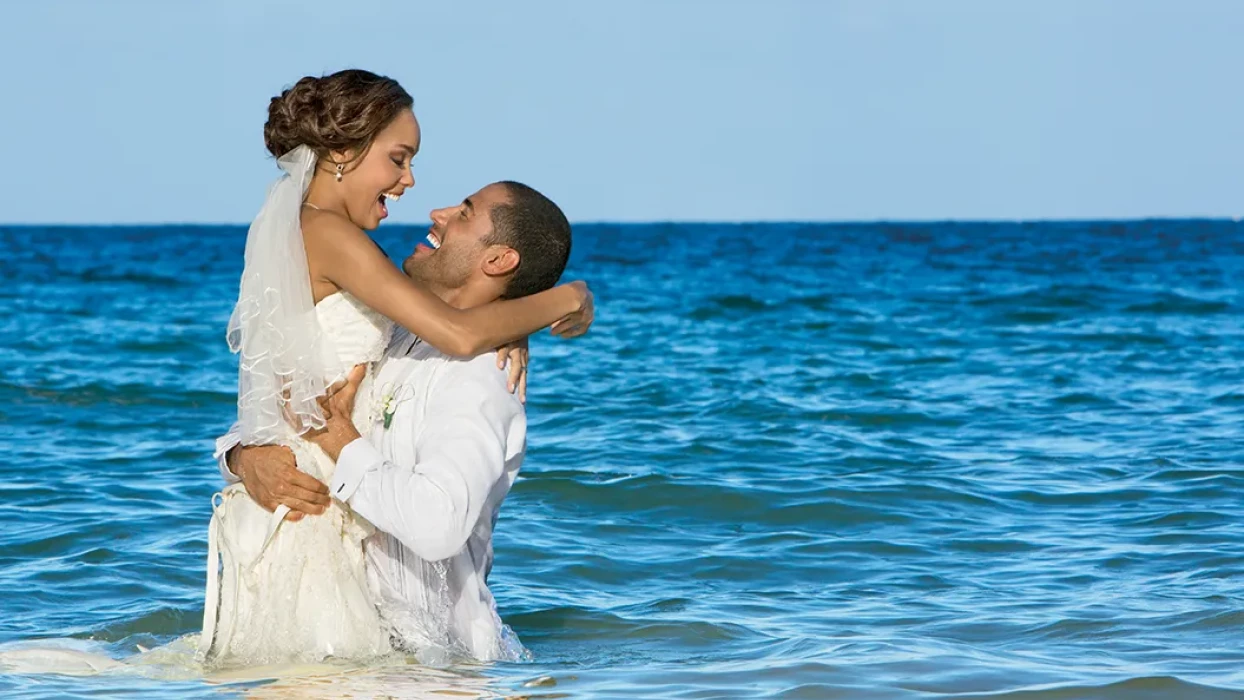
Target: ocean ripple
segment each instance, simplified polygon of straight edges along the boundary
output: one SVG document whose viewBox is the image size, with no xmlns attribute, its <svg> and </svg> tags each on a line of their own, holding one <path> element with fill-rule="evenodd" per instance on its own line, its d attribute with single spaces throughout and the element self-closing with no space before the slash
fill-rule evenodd
<svg viewBox="0 0 1244 700">
<path fill-rule="evenodd" d="M 529 456 L 497 527 L 493 584 L 501 613 L 533 651 L 534 662 L 491 666 L 331 668 L 300 676 L 264 671 L 221 687 L 178 676 L 82 679 L 0 676 L 0 693 L 30 697 L 157 696 L 337 697 L 372 696 L 759 698 L 1244 698 L 1244 657 L 1238 641 L 1244 607 L 1244 390 L 1244 227 L 1222 220 L 971 224 L 592 225 L 578 227 L 570 276 L 593 283 L 600 317 L 590 336 L 572 343 L 533 337 Z M 0 645 L 53 636 L 122 656 L 194 633 L 201 620 L 208 497 L 218 486 L 210 442 L 233 417 L 236 367 L 222 339 L 240 271 L 245 230 L 240 227 L 0 228 L 0 423 L 9 466 L 0 488 Z M 380 241 L 390 252 L 409 249 L 419 230 L 385 228 Z"/>
</svg>

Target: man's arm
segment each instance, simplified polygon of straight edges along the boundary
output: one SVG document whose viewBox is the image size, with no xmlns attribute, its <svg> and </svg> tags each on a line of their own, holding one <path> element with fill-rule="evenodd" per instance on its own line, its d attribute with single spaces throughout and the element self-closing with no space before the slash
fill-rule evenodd
<svg viewBox="0 0 1244 700">
<path fill-rule="evenodd" d="M 267 510 L 274 511 L 280 504 L 291 508 L 285 519 L 295 521 L 307 515 L 321 515 L 331 502 L 326 485 L 310 475 L 298 470 L 293 452 L 287 447 L 276 445 L 241 446 L 241 428 L 235 422 L 226 434 L 217 439 L 215 454 L 222 477 L 229 484 L 242 482 L 249 496 Z M 345 380 L 328 387 L 325 396 L 319 400 L 326 417 L 331 417 L 333 406 L 343 402 L 352 407 L 355 395 L 366 371 L 364 365 L 356 365 Z M 357 434 L 347 419 L 346 423 L 353 435 Z M 350 408 L 346 408 L 345 415 L 349 416 Z"/>
<path fill-rule="evenodd" d="M 414 464 L 388 462 L 367 439 L 356 439 L 341 449 L 330 489 L 333 496 L 346 501 L 377 528 L 397 538 L 422 558 L 433 562 L 460 552 L 476 525 L 489 494 L 502 477 L 507 459 L 523 449 L 526 423 L 520 403 L 507 393 L 501 383 L 492 384 L 479 378 L 467 377 L 442 383 L 429 402 Z"/>
<path fill-rule="evenodd" d="M 286 505 L 292 510 L 285 518 L 294 522 L 308 515 L 322 514 L 331 501 L 325 484 L 297 469 L 293 452 L 286 447 L 277 445 L 241 446 L 239 428 L 235 423 L 226 434 L 217 439 L 215 454 L 222 477 L 229 484 L 242 482 L 248 494 L 265 509 L 272 511 L 279 505 Z"/>
</svg>

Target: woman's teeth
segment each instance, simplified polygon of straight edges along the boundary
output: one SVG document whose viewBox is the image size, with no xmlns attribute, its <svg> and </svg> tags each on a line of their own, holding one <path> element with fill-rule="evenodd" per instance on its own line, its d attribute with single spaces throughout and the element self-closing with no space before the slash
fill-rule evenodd
<svg viewBox="0 0 1244 700">
<path fill-rule="evenodd" d="M 387 192 L 383 192 L 377 199 L 377 202 L 386 214 L 388 210 L 387 203 L 395 203 L 399 201 L 401 195 Z"/>
</svg>

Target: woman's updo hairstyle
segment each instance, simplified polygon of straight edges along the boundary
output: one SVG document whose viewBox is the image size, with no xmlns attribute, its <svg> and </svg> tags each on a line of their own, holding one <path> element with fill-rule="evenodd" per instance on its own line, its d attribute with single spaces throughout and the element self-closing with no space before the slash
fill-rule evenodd
<svg viewBox="0 0 1244 700">
<path fill-rule="evenodd" d="M 389 124 L 402 110 L 412 108 L 412 97 L 393 79 L 362 70 L 350 69 L 322 77 L 306 76 L 271 100 L 264 135 L 268 152 L 278 158 L 300 145 L 307 145 L 322 159 L 328 159 L 330 151 L 353 151 L 355 160 L 361 157 L 379 132 Z"/>
</svg>

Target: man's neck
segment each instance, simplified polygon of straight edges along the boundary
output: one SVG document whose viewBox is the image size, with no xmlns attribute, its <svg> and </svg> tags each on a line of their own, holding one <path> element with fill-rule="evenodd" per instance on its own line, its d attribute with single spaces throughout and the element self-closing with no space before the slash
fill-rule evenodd
<svg viewBox="0 0 1244 700">
<path fill-rule="evenodd" d="M 428 284 L 428 289 L 452 307 L 463 310 L 487 304 L 497 299 L 492 290 L 480 289 L 478 285 L 466 285 L 456 288 L 448 288 L 433 284 Z"/>
</svg>

